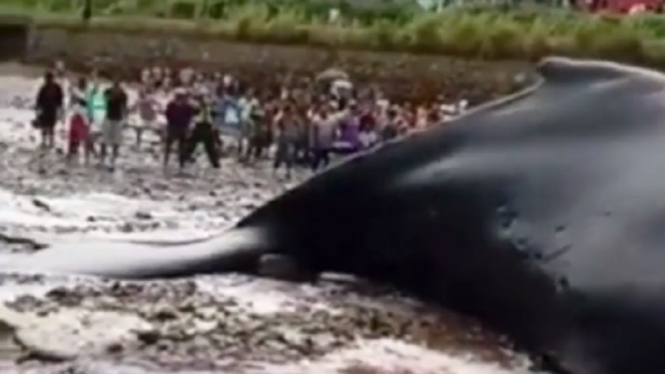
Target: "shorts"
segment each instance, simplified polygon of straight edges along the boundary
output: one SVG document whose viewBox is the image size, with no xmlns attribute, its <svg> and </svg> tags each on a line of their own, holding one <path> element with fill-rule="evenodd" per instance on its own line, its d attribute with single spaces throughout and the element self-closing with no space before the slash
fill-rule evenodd
<svg viewBox="0 0 665 374">
<path fill-rule="evenodd" d="M 89 120 L 90 132 L 93 137 L 98 137 L 101 133 L 103 125 L 105 121 L 105 119 L 103 115 L 93 115 Z"/>
<path fill-rule="evenodd" d="M 125 124 L 123 120 L 113 120 L 107 119 L 102 123 L 101 134 L 101 142 L 103 145 L 114 146 L 118 146 L 122 144 L 122 132 Z"/>
<path fill-rule="evenodd" d="M 52 113 L 48 112 L 50 113 L 40 113 L 37 117 L 36 123 L 37 125 L 36 127 L 41 129 L 44 130 L 51 130 L 55 128 L 57 121 L 57 115 L 56 113 Z"/>
</svg>

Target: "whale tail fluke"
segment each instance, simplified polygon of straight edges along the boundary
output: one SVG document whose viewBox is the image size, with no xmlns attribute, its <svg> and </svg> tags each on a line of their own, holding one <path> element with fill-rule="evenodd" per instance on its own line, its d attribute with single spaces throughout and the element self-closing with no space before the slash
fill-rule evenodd
<svg viewBox="0 0 665 374">
<path fill-rule="evenodd" d="M 169 278 L 199 274 L 205 274 L 225 272 L 255 272 L 261 256 L 270 250 L 268 236 L 261 229 L 247 228 L 230 230 L 207 240 L 197 241 L 182 245 L 160 245 L 158 241 L 154 243 L 143 243 L 115 241 L 83 241 L 55 244 L 28 256 L 17 258 L 0 265 L 0 271 L 22 273 L 49 273 L 86 275 L 125 279 L 156 278 Z"/>
</svg>

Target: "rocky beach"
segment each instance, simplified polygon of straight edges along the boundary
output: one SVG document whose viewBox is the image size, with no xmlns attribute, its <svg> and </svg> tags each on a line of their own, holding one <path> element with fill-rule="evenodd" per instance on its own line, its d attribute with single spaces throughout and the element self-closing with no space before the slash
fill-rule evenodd
<svg viewBox="0 0 665 374">
<path fill-rule="evenodd" d="M 2 274 L 0 293 L 0 372 L 5 373 L 240 373 L 451 374 L 528 373 L 529 360 L 511 350 L 508 342 L 470 320 L 445 311 L 435 310 L 380 287 L 331 275 L 317 284 L 297 284 L 230 274 L 166 281 L 124 282 L 66 276 Z M 183 241 L 218 233 L 264 202 L 308 177 L 303 174 L 288 182 L 275 177 L 265 163 L 249 167 L 227 157 L 219 170 L 209 169 L 206 162 L 197 162 L 184 176 L 162 171 L 157 140 L 148 138 L 141 148 L 132 146 L 130 131 L 115 174 L 90 166 L 65 167 L 62 148 L 45 154 L 38 150 L 37 133 L 30 127 L 32 98 L 39 82 L 35 79 L 4 75 L 0 92 L 0 212 L 0 260 L 5 261 L 39 250 L 49 251 L 49 245 L 100 240 L 150 240 Z"/>
</svg>

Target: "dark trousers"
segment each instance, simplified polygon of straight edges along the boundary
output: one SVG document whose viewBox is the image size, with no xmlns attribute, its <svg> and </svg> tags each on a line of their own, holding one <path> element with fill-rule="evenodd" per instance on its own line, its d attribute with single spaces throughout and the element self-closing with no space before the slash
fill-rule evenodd
<svg viewBox="0 0 665 374">
<path fill-rule="evenodd" d="M 276 152 L 273 167 L 276 170 L 280 168 L 284 164 L 287 171 L 290 173 L 296 158 L 296 142 L 291 139 L 278 139 Z"/>
<path fill-rule="evenodd" d="M 322 149 L 316 149 L 316 148 L 312 150 L 312 154 L 311 167 L 313 171 L 317 171 L 321 167 L 325 168 L 329 165 L 330 161 L 330 150 L 326 148 Z"/>
<path fill-rule="evenodd" d="M 295 144 L 294 143 L 295 151 L 294 149 L 295 155 L 294 154 L 295 159 L 294 161 L 299 165 L 303 166 L 307 166 L 311 162 L 310 158 L 311 156 L 309 146 L 306 138 L 302 138 L 297 140 Z"/>
<path fill-rule="evenodd" d="M 181 155 L 181 164 L 183 164 L 187 161 L 192 159 L 194 153 L 199 143 L 203 143 L 204 148 L 211 165 L 215 168 L 219 168 L 219 152 L 217 144 L 217 133 L 215 132 L 212 124 L 204 122 L 200 122 L 195 124 L 190 137 L 188 140 L 186 150 Z"/>
<path fill-rule="evenodd" d="M 184 165 L 186 160 L 183 155 L 187 150 L 187 133 L 186 128 L 171 127 L 167 127 L 165 141 L 164 157 L 164 161 L 165 165 L 168 164 L 169 157 L 173 146 L 175 144 L 177 148 L 177 153 L 181 169 Z"/>
<path fill-rule="evenodd" d="M 253 160 L 257 160 L 261 157 L 263 150 L 263 145 L 262 140 L 259 135 L 255 135 L 250 137 L 248 141 L 248 146 L 246 150 L 242 155 L 242 159 L 249 161 Z"/>
</svg>

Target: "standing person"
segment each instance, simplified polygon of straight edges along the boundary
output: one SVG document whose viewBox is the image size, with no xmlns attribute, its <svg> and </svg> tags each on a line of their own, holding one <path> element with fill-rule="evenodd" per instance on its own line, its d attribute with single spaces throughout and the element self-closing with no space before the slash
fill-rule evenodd
<svg viewBox="0 0 665 374">
<path fill-rule="evenodd" d="M 180 89 L 176 91 L 174 98 L 167 104 L 165 112 L 166 122 L 167 120 L 166 128 L 163 165 L 165 170 L 167 169 L 172 146 L 176 142 L 180 169 L 182 169 L 186 160 L 187 142 L 187 136 L 189 132 L 189 128 L 194 116 L 194 110 L 188 101 L 184 90 Z"/>
<path fill-rule="evenodd" d="M 397 114 L 395 108 L 390 108 L 386 110 L 386 114 L 384 119 L 384 123 L 381 127 L 381 132 L 380 137 L 382 142 L 390 141 L 391 140 L 397 138 L 398 134 Z"/>
<path fill-rule="evenodd" d="M 312 128 L 312 138 L 311 142 L 312 148 L 312 160 L 311 167 L 314 172 L 318 171 L 320 167 L 327 167 L 330 161 L 330 152 L 336 139 L 339 122 L 339 118 L 332 115 L 329 107 L 324 106 L 318 115 L 314 118 Z"/>
<path fill-rule="evenodd" d="M 141 146 L 142 135 L 145 130 L 157 130 L 157 123 L 158 117 L 157 113 L 159 105 L 151 92 L 150 93 L 146 87 L 139 92 L 139 97 L 134 108 L 138 111 L 139 121 L 136 128 L 136 144 L 137 148 Z"/>
<path fill-rule="evenodd" d="M 275 127 L 277 134 L 276 139 L 277 147 L 273 167 L 275 174 L 283 164 L 285 166 L 286 172 L 286 178 L 290 179 L 292 169 L 296 154 L 296 143 L 298 142 L 300 133 L 299 124 L 293 109 L 290 105 L 287 105 L 276 119 Z"/>
<path fill-rule="evenodd" d="M 219 129 L 222 134 L 232 136 L 237 139 L 238 155 L 241 155 L 243 150 L 242 117 L 242 110 L 234 88 L 232 87 L 227 87 L 218 104 L 218 112 L 221 116 L 219 125 Z"/>
<path fill-rule="evenodd" d="M 72 90 L 70 100 L 71 114 L 69 118 L 69 136 L 68 159 L 71 162 L 78 154 L 78 150 L 82 144 L 84 148 L 84 161 L 87 166 L 89 162 L 90 155 L 94 154 L 94 149 L 90 134 L 89 119 L 87 111 L 87 81 L 84 77 L 80 77 L 76 85 Z"/>
<path fill-rule="evenodd" d="M 247 151 L 245 155 L 241 157 L 241 161 L 250 162 L 258 160 L 260 156 L 261 150 L 261 141 L 259 131 L 260 122 L 263 121 L 262 115 L 257 111 L 259 110 L 254 110 L 246 121 L 245 128 L 245 133 L 247 137 L 248 141 Z"/>
<path fill-rule="evenodd" d="M 219 160 L 219 153 L 216 141 L 217 133 L 213 123 L 214 119 L 214 115 L 210 101 L 204 93 L 198 92 L 195 99 L 196 105 L 195 109 L 196 113 L 194 120 L 194 125 L 187 143 L 187 149 L 181 156 L 181 164 L 192 159 L 194 153 L 198 144 L 202 142 L 211 165 L 216 169 L 220 167 Z"/>
<path fill-rule="evenodd" d="M 374 146 L 378 143 L 379 138 L 376 129 L 376 123 L 374 117 L 370 113 L 366 113 L 360 117 L 359 139 L 362 149 L 366 149 L 370 148 Z"/>
<path fill-rule="evenodd" d="M 267 153 L 266 151 L 270 148 L 273 140 L 273 127 L 272 114 L 270 108 L 262 108 L 257 110 L 255 115 L 256 119 L 255 121 L 256 141 L 255 155 L 257 160 L 265 157 Z"/>
<path fill-rule="evenodd" d="M 106 90 L 104 94 L 106 101 L 106 118 L 102 126 L 102 140 L 100 156 L 100 162 L 104 164 L 109 145 L 112 151 L 110 166 L 111 170 L 114 170 L 116 161 L 119 154 L 119 148 L 122 142 L 122 130 L 125 125 L 127 116 L 127 105 L 128 101 L 127 94 L 121 86 L 119 80 L 115 79 L 111 87 Z"/>
<path fill-rule="evenodd" d="M 100 137 L 102 126 L 106 117 L 106 101 L 98 79 L 93 75 L 93 78 L 87 92 L 86 99 L 91 146 L 94 150 L 96 140 Z"/>
<path fill-rule="evenodd" d="M 249 156 L 252 138 L 255 134 L 255 127 L 256 123 L 254 120 L 253 115 L 256 111 L 259 105 L 258 101 L 251 90 L 247 91 L 238 101 L 238 105 L 240 109 L 240 113 L 241 129 L 238 142 L 238 153 L 240 156 L 241 160 Z"/>
<path fill-rule="evenodd" d="M 336 114 L 335 116 L 339 116 L 340 120 L 339 131 L 340 129 L 340 135 L 335 147 L 335 151 L 342 154 L 351 154 L 361 149 L 360 136 L 360 128 L 359 117 L 360 113 L 357 104 L 354 102 L 349 102 L 347 108 Z"/>
<path fill-rule="evenodd" d="M 41 147 L 52 148 L 54 145 L 54 130 L 58 120 L 63 114 L 64 94 L 61 85 L 55 81 L 54 74 L 50 71 L 45 74 L 44 82 L 38 92 L 36 100 L 36 127 L 41 130 Z"/>
</svg>

